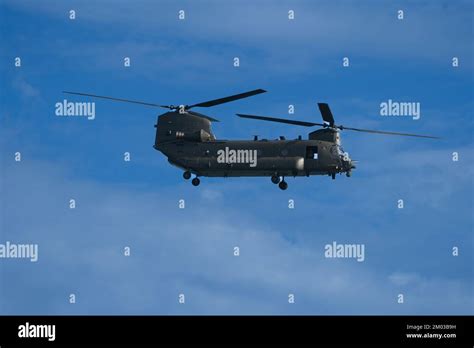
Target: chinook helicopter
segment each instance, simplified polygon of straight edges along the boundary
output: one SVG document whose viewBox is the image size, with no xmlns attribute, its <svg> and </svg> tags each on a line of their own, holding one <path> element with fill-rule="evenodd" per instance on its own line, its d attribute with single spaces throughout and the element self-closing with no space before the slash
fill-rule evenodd
<svg viewBox="0 0 474 348">
<path fill-rule="evenodd" d="M 98 95 L 65 91 L 63 93 L 138 104 L 169 109 L 157 118 L 154 148 L 163 153 L 171 164 L 183 170 L 184 179 L 189 180 L 194 175 L 191 181 L 194 186 L 200 185 L 200 177 L 270 177 L 272 183 L 277 184 L 282 191 L 289 187 L 284 177 L 295 176 L 327 175 L 335 179 L 336 174 L 345 174 L 349 178 L 356 164 L 343 149 L 341 143 L 340 131 L 345 130 L 381 134 L 437 139 L 437 137 L 423 135 L 372 130 L 348 127 L 336 124 L 328 103 L 317 103 L 324 123 L 317 123 L 280 118 L 245 114 L 236 114 L 242 118 L 261 120 L 308 127 L 318 126 L 323 127 L 308 134 L 308 139 L 303 140 L 301 136 L 296 139 L 288 140 L 281 136 L 275 140 L 259 139 L 257 135 L 251 140 L 221 140 L 216 138 L 211 129 L 211 123 L 219 120 L 191 110 L 196 107 L 210 107 L 264 93 L 263 88 L 191 105 L 164 105 Z"/>
</svg>

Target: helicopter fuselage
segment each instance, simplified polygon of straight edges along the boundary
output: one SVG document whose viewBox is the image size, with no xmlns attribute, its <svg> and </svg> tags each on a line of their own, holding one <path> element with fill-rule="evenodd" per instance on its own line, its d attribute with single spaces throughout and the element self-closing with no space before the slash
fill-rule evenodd
<svg viewBox="0 0 474 348">
<path fill-rule="evenodd" d="M 341 154 L 339 146 L 333 143 L 313 140 L 263 140 L 218 140 L 203 142 L 197 142 L 181 140 L 162 144 L 156 148 L 167 156 L 170 163 L 182 169 L 187 170 L 198 176 L 219 177 L 267 176 L 298 176 L 325 175 L 351 171 L 351 160 L 347 157 L 344 161 L 344 154 Z"/>
<path fill-rule="evenodd" d="M 167 156 L 170 163 L 197 176 L 215 177 L 274 176 L 282 177 L 289 176 L 331 175 L 338 173 L 349 172 L 353 167 L 350 159 L 347 154 L 343 152 L 337 132 L 326 130 L 319 130 L 310 134 L 310 138 L 321 137 L 330 141 L 312 139 L 306 140 L 301 139 L 287 140 L 282 138 L 275 140 L 260 139 L 250 140 L 217 140 L 210 129 L 211 121 L 193 115 L 170 112 L 159 116 L 156 124 L 157 132 L 154 148 Z"/>
</svg>

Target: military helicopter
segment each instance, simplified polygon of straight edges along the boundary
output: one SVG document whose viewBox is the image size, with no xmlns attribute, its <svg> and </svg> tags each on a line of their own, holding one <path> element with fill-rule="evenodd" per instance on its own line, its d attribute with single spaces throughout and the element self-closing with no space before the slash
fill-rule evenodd
<svg viewBox="0 0 474 348">
<path fill-rule="evenodd" d="M 343 149 L 341 145 L 340 131 L 347 130 L 380 134 L 438 139 L 432 136 L 372 130 L 348 127 L 336 124 L 328 103 L 317 103 L 324 123 L 317 123 L 280 118 L 245 114 L 236 114 L 242 118 L 253 119 L 309 127 L 319 126 L 323 128 L 310 132 L 306 141 L 300 136 L 296 139 L 288 140 L 281 136 L 277 140 L 259 139 L 257 135 L 251 140 L 221 140 L 216 138 L 211 129 L 211 123 L 219 120 L 191 110 L 196 107 L 211 107 L 267 92 L 261 88 L 247 92 L 189 105 L 163 105 L 133 100 L 75 92 L 64 91 L 63 93 L 138 104 L 169 109 L 170 111 L 158 116 L 156 125 L 155 149 L 163 153 L 171 164 L 183 170 L 183 178 L 189 180 L 193 174 L 192 185 L 199 186 L 201 177 L 270 177 L 272 183 L 277 184 L 282 191 L 289 187 L 284 177 L 294 176 L 327 175 L 335 179 L 336 175 L 345 173 L 347 177 L 351 176 L 352 170 L 356 168 L 355 163 Z"/>
</svg>

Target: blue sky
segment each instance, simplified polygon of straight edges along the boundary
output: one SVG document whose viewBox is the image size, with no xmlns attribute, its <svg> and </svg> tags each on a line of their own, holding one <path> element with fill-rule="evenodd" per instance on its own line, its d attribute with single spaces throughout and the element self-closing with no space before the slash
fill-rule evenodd
<svg viewBox="0 0 474 348">
<path fill-rule="evenodd" d="M 316 1 L 198 1 L 70 1 L 0 1 L 1 129 L 0 242 L 39 243 L 39 261 L 0 259 L 0 313 L 11 314 L 473 314 L 473 43 L 473 3 L 466 1 Z M 198 189 L 183 180 L 180 171 L 169 165 L 165 157 L 153 149 L 155 120 L 161 109 L 96 100 L 96 120 L 56 117 L 54 105 L 64 99 L 80 100 L 61 94 L 61 90 L 73 90 L 166 104 L 193 103 L 263 87 L 269 93 L 205 110 L 220 121 L 212 126 L 218 138 L 251 139 L 255 133 L 268 138 L 306 136 L 309 129 L 237 119 L 235 112 L 263 114 L 320 122 L 316 102 L 328 102 L 338 123 L 355 127 L 440 135 L 439 141 L 343 132 L 343 146 L 359 164 L 352 177 L 288 178 L 289 189 L 282 193 L 267 178 L 231 179 L 204 178 Z M 379 116 L 379 104 L 388 100 L 421 102 L 421 119 Z M 332 243 L 365 243 L 365 261 L 324 258 L 324 245 Z M 350 57 L 350 68 L 342 68 L 342 57 Z M 133 161 L 124 163 L 123 152 L 130 151 Z M 123 57 L 131 57 L 131 67 L 123 68 Z M 178 21 L 177 12 L 185 9 L 186 20 Z M 123 256 L 123 247 L 131 246 L 131 257 Z M 404 9 L 405 20 L 397 20 L 397 10 Z M 77 209 L 69 210 L 70 198 L 77 200 Z M 14 67 L 14 57 L 21 57 L 22 68 Z M 296 20 L 288 21 L 287 12 L 294 9 Z M 177 303 L 180 292 L 186 295 L 186 304 Z M 69 304 L 68 295 L 76 293 L 77 303 Z M 240 57 L 240 68 L 233 68 L 233 57 Z M 295 115 L 287 115 L 289 104 L 295 104 Z M 22 162 L 13 161 L 16 151 L 22 152 Z M 453 69 L 451 60 L 457 56 L 461 65 Z M 186 201 L 186 209 L 177 209 L 180 198 Z M 233 246 L 240 246 L 240 257 L 233 256 Z M 459 246 L 459 257 L 452 256 L 452 246 Z M 295 294 L 295 304 L 288 304 L 288 293 Z M 76 20 L 69 20 L 68 11 L 76 10 Z M 404 199 L 404 209 L 397 209 L 397 199 Z M 452 152 L 459 152 L 459 161 L 452 162 Z M 295 209 L 288 209 L 288 199 L 295 200 Z M 404 294 L 405 303 L 397 304 L 399 293 Z"/>
</svg>

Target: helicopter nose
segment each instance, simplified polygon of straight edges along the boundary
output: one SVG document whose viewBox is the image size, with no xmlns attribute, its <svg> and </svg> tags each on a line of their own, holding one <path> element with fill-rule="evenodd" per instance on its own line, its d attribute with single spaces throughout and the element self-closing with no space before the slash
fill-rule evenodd
<svg viewBox="0 0 474 348">
<path fill-rule="evenodd" d="M 354 163 L 358 161 L 355 161 L 350 158 L 346 157 L 347 158 L 343 159 L 343 167 L 347 170 L 355 169 L 356 167 Z"/>
</svg>

